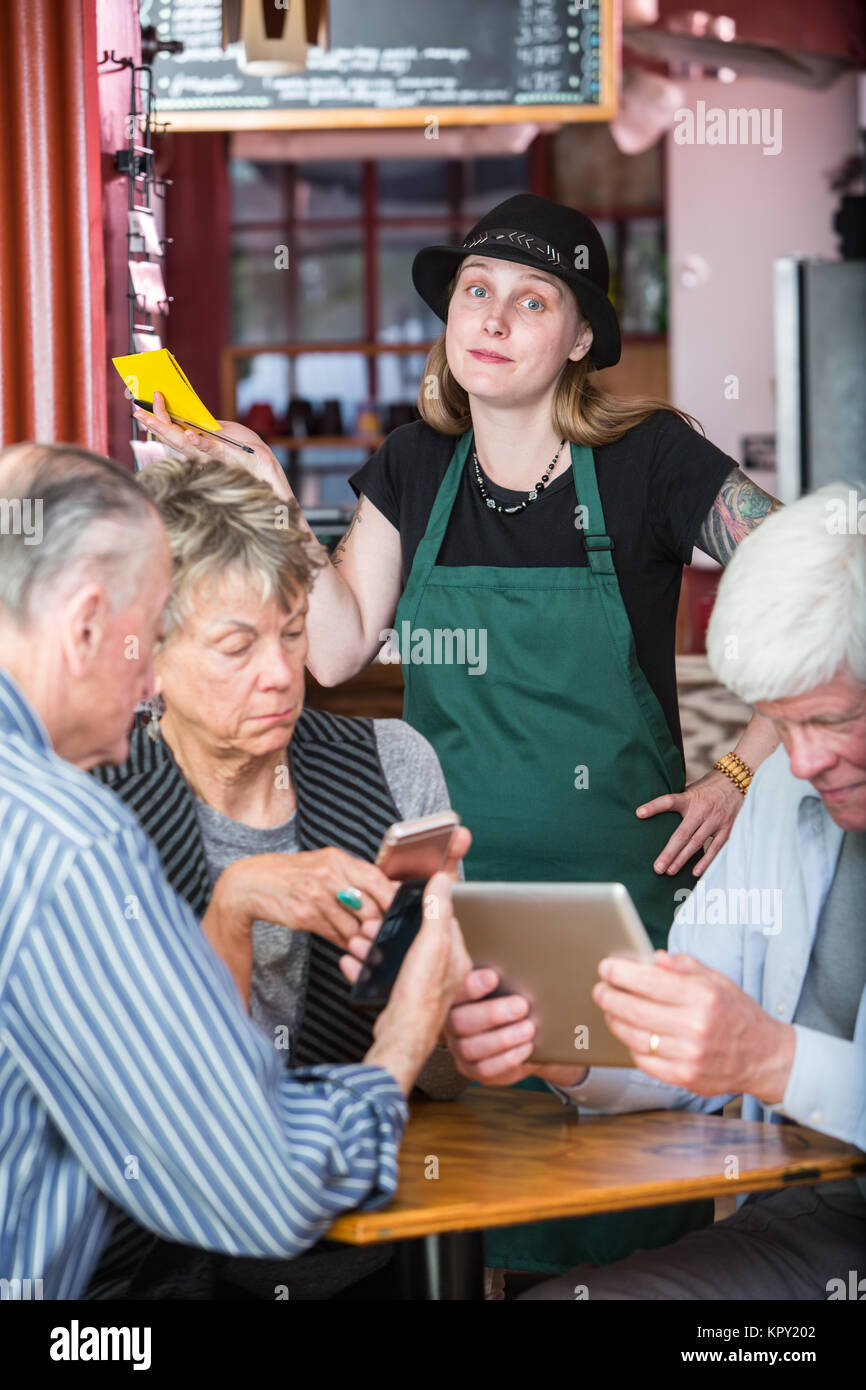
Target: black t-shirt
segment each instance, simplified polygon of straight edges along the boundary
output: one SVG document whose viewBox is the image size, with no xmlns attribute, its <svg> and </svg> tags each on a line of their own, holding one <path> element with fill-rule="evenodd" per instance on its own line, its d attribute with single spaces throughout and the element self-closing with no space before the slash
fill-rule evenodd
<svg viewBox="0 0 866 1390">
<path fill-rule="evenodd" d="M 682 566 L 690 562 L 693 544 L 725 478 L 738 464 L 670 411 L 660 410 L 630 430 L 619 442 L 593 449 L 607 532 L 614 542 L 613 561 L 634 638 L 638 661 L 661 705 L 676 744 L 682 748 L 674 664 L 676 623 Z M 575 526 L 577 500 L 573 472 L 564 449 L 554 475 L 543 493 L 520 514 L 502 515 L 485 506 L 469 454 L 437 561 L 442 566 L 570 567 L 588 565 L 582 531 Z M 418 421 L 395 429 L 376 452 L 349 480 L 357 495 L 361 493 L 400 531 L 404 586 L 457 441 Z M 520 502 L 527 494 L 498 487 L 485 476 L 485 488 L 497 501 Z"/>
</svg>

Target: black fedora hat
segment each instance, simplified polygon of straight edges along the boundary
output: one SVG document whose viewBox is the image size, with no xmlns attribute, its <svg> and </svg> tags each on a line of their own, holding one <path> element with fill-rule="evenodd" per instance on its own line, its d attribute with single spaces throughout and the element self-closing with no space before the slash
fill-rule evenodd
<svg viewBox="0 0 866 1390">
<path fill-rule="evenodd" d="M 416 254 L 412 267 L 413 284 L 423 299 L 443 321 L 447 321 L 448 306 L 447 287 L 460 262 L 471 253 L 513 261 L 541 269 L 561 279 L 572 288 L 593 331 L 593 342 L 588 356 L 596 368 L 613 366 L 621 356 L 620 330 L 616 313 L 608 297 L 609 267 L 604 241 L 592 220 L 578 211 L 533 194 L 518 194 L 499 204 L 476 223 L 460 246 L 438 245 L 425 247 Z"/>
</svg>

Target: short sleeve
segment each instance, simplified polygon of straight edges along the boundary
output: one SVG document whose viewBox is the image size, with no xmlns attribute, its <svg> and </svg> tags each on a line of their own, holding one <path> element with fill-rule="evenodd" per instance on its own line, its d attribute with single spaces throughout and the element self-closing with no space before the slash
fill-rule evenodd
<svg viewBox="0 0 866 1390">
<path fill-rule="evenodd" d="M 363 493 L 400 534 L 404 559 L 404 570 L 411 562 L 414 550 L 424 533 L 438 488 L 447 469 L 454 447 L 454 439 L 437 433 L 423 421 L 418 420 L 399 427 L 391 432 L 373 456 L 349 478 L 356 495 Z"/>
<path fill-rule="evenodd" d="M 366 463 L 350 477 L 349 483 L 358 497 L 363 493 L 396 529 L 400 529 L 400 488 L 401 478 L 398 452 L 392 433 Z"/>
<path fill-rule="evenodd" d="M 374 725 L 380 762 L 392 797 L 403 819 L 411 819 L 451 809 L 448 790 L 438 758 L 431 744 L 412 726 L 400 719 L 376 719 Z"/>
<path fill-rule="evenodd" d="M 438 756 L 429 741 L 403 719 L 376 719 L 374 725 L 380 762 L 392 797 L 403 819 L 408 820 L 452 809 L 448 789 Z M 465 878 L 462 860 L 458 870 L 461 881 Z M 419 1078 L 422 1089 L 428 1089 Z"/>
<path fill-rule="evenodd" d="M 649 480 L 648 512 L 652 526 L 662 544 L 685 565 L 691 563 L 691 553 L 700 530 L 725 479 L 739 464 L 671 411 L 660 411 L 646 423 L 655 427 Z"/>
</svg>

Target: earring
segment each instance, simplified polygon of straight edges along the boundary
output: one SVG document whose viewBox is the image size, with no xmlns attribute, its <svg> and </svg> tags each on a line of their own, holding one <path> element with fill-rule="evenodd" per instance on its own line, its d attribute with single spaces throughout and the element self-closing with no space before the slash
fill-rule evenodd
<svg viewBox="0 0 866 1390">
<path fill-rule="evenodd" d="M 166 710 L 161 694 L 157 694 L 151 701 L 147 702 L 147 709 L 149 713 L 149 719 L 146 727 L 149 738 L 155 742 L 161 738 L 160 719 Z"/>
</svg>

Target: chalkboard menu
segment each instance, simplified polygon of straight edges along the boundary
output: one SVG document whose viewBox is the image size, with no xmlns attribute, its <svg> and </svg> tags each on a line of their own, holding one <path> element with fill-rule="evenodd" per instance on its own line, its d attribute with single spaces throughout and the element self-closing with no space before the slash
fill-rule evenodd
<svg viewBox="0 0 866 1390">
<path fill-rule="evenodd" d="M 158 56 L 154 63 L 157 112 L 177 129 L 324 128 L 375 125 L 475 124 L 502 121 L 607 120 L 615 114 L 615 36 L 612 0 L 330 0 L 328 49 L 310 48 L 306 72 L 281 76 L 253 76 L 240 69 L 241 45 L 221 46 L 221 0 L 140 0 L 141 23 L 157 25 L 160 37 L 183 41 L 183 54 Z"/>
</svg>

